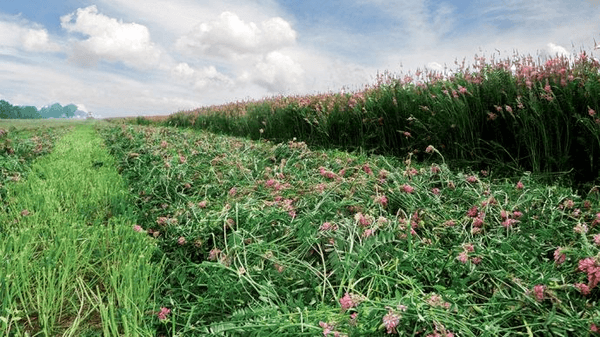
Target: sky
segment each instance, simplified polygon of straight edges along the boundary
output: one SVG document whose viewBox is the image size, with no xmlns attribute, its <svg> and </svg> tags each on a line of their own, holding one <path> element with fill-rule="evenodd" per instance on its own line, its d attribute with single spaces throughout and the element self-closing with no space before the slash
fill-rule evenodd
<svg viewBox="0 0 600 337">
<path fill-rule="evenodd" d="M 272 0 L 0 0 L 0 98 L 16 105 L 33 105 L 39 108 L 53 103 L 72 104 L 99 117 L 165 115 L 183 110 L 238 101 L 255 100 L 281 95 L 300 95 L 357 90 L 374 83 L 378 73 L 405 74 L 427 69 L 435 71 L 456 70 L 455 61 L 473 64 L 476 55 L 499 59 L 511 58 L 516 53 L 542 59 L 557 55 L 572 56 L 584 51 L 597 58 L 600 53 L 595 43 L 600 43 L 600 0 Z"/>
</svg>

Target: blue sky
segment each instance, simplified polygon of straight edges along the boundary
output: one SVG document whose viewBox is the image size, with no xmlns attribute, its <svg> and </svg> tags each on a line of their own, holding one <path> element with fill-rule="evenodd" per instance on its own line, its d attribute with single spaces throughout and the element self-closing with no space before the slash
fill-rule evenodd
<svg viewBox="0 0 600 337">
<path fill-rule="evenodd" d="M 403 74 L 425 68 L 431 70 L 455 69 L 454 60 L 472 62 L 475 54 L 502 59 L 511 57 L 515 49 L 520 54 L 543 58 L 557 54 L 571 56 L 584 50 L 594 55 L 594 40 L 600 42 L 600 0 L 448 0 L 214 0 L 23 0 L 0 2 L 0 97 L 14 104 L 42 106 L 58 102 L 64 105 L 72 103 L 101 117 L 169 114 L 179 110 L 248 99 L 259 99 L 281 94 L 288 95 L 356 90 L 374 82 L 377 73 Z"/>
</svg>

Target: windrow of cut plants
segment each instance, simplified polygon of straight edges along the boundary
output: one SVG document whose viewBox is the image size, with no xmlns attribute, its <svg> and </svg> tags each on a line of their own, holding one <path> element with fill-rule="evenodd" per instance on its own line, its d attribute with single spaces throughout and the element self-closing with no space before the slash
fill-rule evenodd
<svg viewBox="0 0 600 337">
<path fill-rule="evenodd" d="M 7 195 L 6 185 L 12 182 L 17 182 L 26 177 L 29 172 L 31 163 L 37 158 L 52 151 L 53 145 L 58 138 L 70 129 L 63 125 L 59 127 L 48 127 L 42 126 L 29 130 L 19 130 L 15 127 L 0 127 L 0 200 L 5 204 L 5 199 Z"/>
<path fill-rule="evenodd" d="M 600 167 L 600 120 L 596 114 L 600 106 L 600 78 L 598 72 L 600 65 L 595 59 L 582 52 L 573 62 L 564 56 L 536 62 L 531 56 L 518 56 L 488 63 L 484 57 L 475 57 L 473 69 L 465 67 L 464 59 L 454 75 L 446 76 L 434 71 L 417 71 L 414 75 L 396 76 L 387 73 L 379 77 L 376 84 L 359 91 L 288 97 L 281 96 L 255 101 L 237 102 L 176 113 L 165 120 L 139 117 L 137 123 L 159 122 L 164 125 L 189 127 L 253 139 L 268 139 L 276 141 L 288 141 L 294 138 L 310 145 L 347 149 L 360 148 L 380 154 L 402 156 L 409 152 L 417 153 L 429 145 L 434 145 L 452 165 L 482 167 L 491 162 L 509 172 L 514 172 L 516 168 L 537 173 L 570 172 L 567 183 L 583 190 L 598 182 Z M 556 175 L 550 175 L 548 181 L 553 181 Z"/>
<path fill-rule="evenodd" d="M 481 171 L 450 171 L 436 142 L 414 148 L 428 155 L 428 161 L 417 161 L 412 153 L 402 159 L 333 150 L 313 151 L 303 142 L 256 141 L 176 128 L 147 126 L 107 125 L 99 129 L 132 192 L 137 195 L 138 225 L 131 229 L 155 239 L 167 261 L 157 306 L 163 307 L 159 335 L 328 336 L 391 335 L 414 336 L 579 335 L 597 331 L 600 323 L 599 294 L 600 199 L 597 187 L 584 197 L 567 188 L 540 184 L 534 176 L 525 174 L 511 179 L 500 178 L 492 165 Z"/>
</svg>

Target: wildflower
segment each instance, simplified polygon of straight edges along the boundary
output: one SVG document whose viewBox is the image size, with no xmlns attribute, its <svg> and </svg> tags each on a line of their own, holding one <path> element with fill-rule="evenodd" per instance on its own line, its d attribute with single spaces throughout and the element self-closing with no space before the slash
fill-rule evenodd
<svg viewBox="0 0 600 337">
<path fill-rule="evenodd" d="M 577 283 L 573 285 L 575 287 L 580 291 L 582 295 L 586 296 L 589 295 L 591 290 L 590 289 L 587 284 L 581 283 Z"/>
<path fill-rule="evenodd" d="M 375 229 L 367 229 L 363 232 L 362 237 L 365 238 L 366 238 L 373 235 L 375 231 Z"/>
<path fill-rule="evenodd" d="M 455 224 L 456 223 L 452 220 L 448 220 L 444 222 L 444 225 L 451 227 L 453 227 Z"/>
<path fill-rule="evenodd" d="M 207 204 L 207 202 L 208 201 L 204 200 L 198 203 L 198 207 L 202 208 L 206 208 Z"/>
<path fill-rule="evenodd" d="M 502 222 L 502 224 L 505 228 L 509 228 L 513 226 L 514 224 L 518 222 L 518 220 L 512 219 L 509 218 Z"/>
<path fill-rule="evenodd" d="M 544 292 L 546 288 L 544 285 L 539 284 L 533 287 L 533 292 L 536 299 L 536 300 L 540 302 L 543 301 L 544 297 Z"/>
<path fill-rule="evenodd" d="M 509 105 L 505 105 L 505 110 L 510 113 L 514 112 L 513 111 L 513 110 Z"/>
<path fill-rule="evenodd" d="M 325 222 L 320 226 L 319 230 L 323 231 L 332 230 L 337 230 L 338 228 L 339 227 L 335 224 L 331 225 L 331 223 L 329 222 Z"/>
<path fill-rule="evenodd" d="M 375 202 L 380 204 L 384 207 L 386 207 L 388 202 L 388 200 L 386 196 L 384 195 L 380 196 L 376 196 L 375 198 Z"/>
<path fill-rule="evenodd" d="M 571 199 L 567 199 L 564 203 L 564 207 L 567 208 L 573 208 L 574 206 L 574 201 Z"/>
<path fill-rule="evenodd" d="M 133 228 L 134 231 L 138 232 L 142 232 L 143 230 L 141 226 L 139 225 L 134 225 Z"/>
<path fill-rule="evenodd" d="M 212 261 L 213 261 L 217 260 L 220 254 L 221 254 L 221 250 L 217 249 L 219 248 L 214 248 L 209 252 L 209 256 L 208 259 Z"/>
<path fill-rule="evenodd" d="M 171 310 L 165 307 L 161 307 L 160 312 L 157 313 L 159 320 L 165 320 L 167 319 L 167 315 L 171 312 Z"/>
<path fill-rule="evenodd" d="M 407 193 L 413 193 L 414 189 L 415 188 L 407 184 L 405 184 L 402 186 L 402 190 Z"/>
<path fill-rule="evenodd" d="M 430 145 L 426 148 L 425 152 L 428 153 L 432 153 L 434 151 L 434 147 L 431 145 Z"/>
<path fill-rule="evenodd" d="M 288 215 L 293 218 L 295 218 L 297 214 L 296 213 L 294 210 L 292 210 L 288 212 Z"/>
<path fill-rule="evenodd" d="M 463 245 L 464 250 L 468 252 L 474 252 L 474 245 L 472 243 L 468 243 Z"/>
<path fill-rule="evenodd" d="M 522 190 L 524 188 L 524 184 L 520 181 L 516 184 L 516 189 L 518 190 Z"/>
<path fill-rule="evenodd" d="M 588 107 L 589 108 L 588 113 L 590 117 L 591 117 L 595 116 L 596 112 L 592 109 Z"/>
<path fill-rule="evenodd" d="M 465 94 L 469 91 L 466 88 L 459 85 L 458 88 L 459 88 L 459 92 L 462 94 Z"/>
<path fill-rule="evenodd" d="M 180 164 L 184 164 L 186 161 L 186 157 L 181 155 L 180 154 L 179 159 Z"/>
<path fill-rule="evenodd" d="M 440 189 L 438 188 L 434 188 L 431 190 L 433 194 L 438 195 L 440 194 Z"/>
<path fill-rule="evenodd" d="M 455 183 L 454 185 L 453 181 L 449 181 L 447 185 L 449 189 L 450 189 L 454 190 L 455 188 Z"/>
<path fill-rule="evenodd" d="M 347 291 L 345 294 L 339 301 L 342 307 L 342 310 L 345 311 L 353 307 L 355 307 L 359 304 L 353 300 L 353 296 L 351 296 Z"/>
<path fill-rule="evenodd" d="M 457 258 L 460 262 L 464 264 L 464 263 L 468 262 L 468 256 L 466 251 L 464 251 L 458 254 Z"/>
<path fill-rule="evenodd" d="M 236 187 L 232 187 L 229 191 L 229 195 L 233 197 L 237 193 L 237 189 Z"/>
<path fill-rule="evenodd" d="M 490 112 L 488 112 L 488 120 L 491 120 L 492 121 L 496 119 L 497 118 L 497 114 Z"/>
<path fill-rule="evenodd" d="M 556 264 L 559 265 L 563 263 L 566 259 L 566 254 L 562 253 L 562 249 L 563 248 L 559 247 L 554 251 L 554 259 Z"/>
<path fill-rule="evenodd" d="M 599 328 L 593 323 L 591 323 L 590 327 L 590 331 L 595 333 L 599 333 L 600 332 L 600 328 Z"/>
<path fill-rule="evenodd" d="M 285 267 L 276 263 L 274 263 L 274 266 L 276 270 L 280 273 L 282 273 L 285 268 Z"/>
<path fill-rule="evenodd" d="M 160 147 L 164 149 L 165 148 L 169 145 L 168 144 L 164 139 L 162 142 L 161 140 Z"/>
<path fill-rule="evenodd" d="M 369 175 L 373 173 L 371 169 L 368 164 L 364 164 L 362 168 L 365 173 L 369 174 Z"/>
<path fill-rule="evenodd" d="M 158 217 L 157 220 L 157 224 L 160 225 L 165 225 L 167 223 L 168 219 L 167 217 Z"/>
<path fill-rule="evenodd" d="M 574 227 L 574 231 L 579 234 L 584 234 L 588 232 L 588 228 L 586 224 L 584 223 L 579 223 Z"/>
<path fill-rule="evenodd" d="M 578 268 L 579 270 L 588 274 L 588 286 L 590 289 L 595 287 L 600 280 L 600 268 L 594 259 L 590 258 L 586 258 L 579 261 L 579 265 Z"/>
<path fill-rule="evenodd" d="M 482 217 L 478 216 L 473 219 L 473 224 L 472 222 L 473 227 L 477 227 L 478 228 L 482 226 L 484 222 Z"/>
<path fill-rule="evenodd" d="M 597 245 L 600 245 L 600 234 L 597 234 L 593 236 L 594 243 Z"/>
<path fill-rule="evenodd" d="M 179 236 L 178 243 L 179 245 L 183 245 L 187 242 L 186 241 L 185 237 L 181 236 L 180 238 Z"/>
<path fill-rule="evenodd" d="M 513 217 L 515 218 L 519 218 L 522 217 L 523 213 L 519 211 L 514 211 L 513 213 Z"/>
<path fill-rule="evenodd" d="M 473 257 L 471 260 L 472 263 L 477 265 L 481 263 L 482 259 L 481 257 Z"/>
<path fill-rule="evenodd" d="M 478 210 L 477 206 L 473 206 L 467 213 L 467 217 L 468 216 L 472 218 L 476 217 L 478 214 Z"/>
<path fill-rule="evenodd" d="M 431 165 L 431 170 L 432 174 L 437 174 L 441 172 L 441 169 L 437 166 L 433 165 L 432 167 Z"/>
<path fill-rule="evenodd" d="M 479 180 L 474 176 L 470 176 L 466 178 L 467 182 L 471 183 L 475 183 Z"/>
<path fill-rule="evenodd" d="M 388 334 L 395 334 L 397 333 L 396 328 L 399 323 L 399 321 L 401 317 L 397 314 L 395 313 L 391 310 L 389 310 L 389 312 L 384 316 L 382 320 Z"/>
</svg>

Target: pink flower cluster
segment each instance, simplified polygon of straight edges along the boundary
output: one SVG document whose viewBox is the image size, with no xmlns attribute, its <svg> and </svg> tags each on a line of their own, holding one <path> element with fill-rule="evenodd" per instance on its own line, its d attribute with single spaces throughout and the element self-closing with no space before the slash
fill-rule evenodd
<svg viewBox="0 0 600 337">
<path fill-rule="evenodd" d="M 339 301 L 342 307 L 342 311 L 345 311 L 354 307 L 357 307 L 364 299 L 365 298 L 361 296 L 356 294 L 346 292 L 345 294 Z"/>
<path fill-rule="evenodd" d="M 157 314 L 159 320 L 165 320 L 167 319 L 167 315 L 170 314 L 171 310 L 165 307 L 161 307 L 160 311 Z"/>
<path fill-rule="evenodd" d="M 388 334 L 397 334 L 396 328 L 398 325 L 401 318 L 401 315 L 398 314 L 389 309 L 388 313 L 382 318 L 383 323 L 386 329 Z"/>
<path fill-rule="evenodd" d="M 332 329 L 335 329 L 335 325 L 321 321 L 320 320 L 319 324 L 323 330 L 323 336 L 328 336 L 329 334 L 333 334 L 334 337 L 346 337 L 346 335 L 334 330 Z"/>
<path fill-rule="evenodd" d="M 510 214 L 504 210 L 501 211 L 502 225 L 506 228 L 510 228 L 515 224 L 519 222 L 518 217 L 519 219 L 522 215 L 523 214 L 519 211 L 515 211 L 511 214 Z"/>
<path fill-rule="evenodd" d="M 597 285 L 600 280 L 600 266 L 595 259 L 591 258 L 586 258 L 579 261 L 578 270 L 587 273 L 588 279 L 588 285 L 589 290 L 593 289 Z"/>
</svg>

